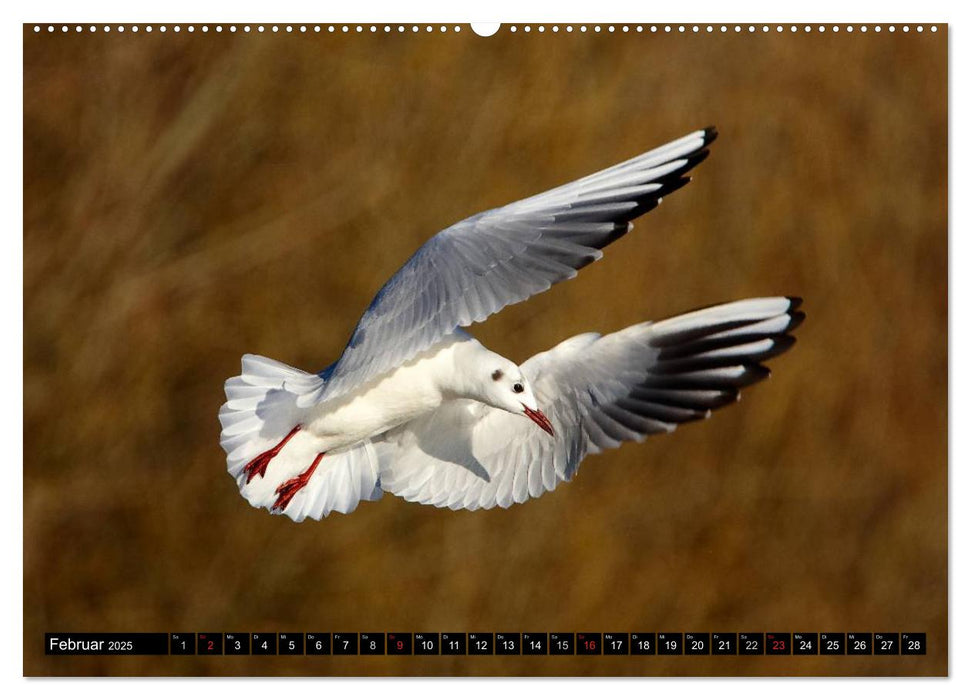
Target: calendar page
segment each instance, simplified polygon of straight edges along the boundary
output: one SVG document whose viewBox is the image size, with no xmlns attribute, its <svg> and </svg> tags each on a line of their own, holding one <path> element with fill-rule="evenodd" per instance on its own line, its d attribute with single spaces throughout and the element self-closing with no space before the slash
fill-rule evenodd
<svg viewBox="0 0 971 700">
<path fill-rule="evenodd" d="M 947 676 L 948 378 L 948 26 L 944 24 L 365 24 L 25 24 L 23 28 L 24 248 L 24 675 L 32 676 Z"/>
</svg>

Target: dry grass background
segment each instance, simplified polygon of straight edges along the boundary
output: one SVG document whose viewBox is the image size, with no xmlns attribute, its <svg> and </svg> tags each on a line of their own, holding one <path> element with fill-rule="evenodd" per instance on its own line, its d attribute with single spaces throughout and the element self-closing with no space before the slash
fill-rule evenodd
<svg viewBox="0 0 971 700">
<path fill-rule="evenodd" d="M 939 34 L 597 35 L 439 35 L 41 34 L 25 29 L 25 494 L 25 674 L 82 674 L 944 674 L 947 669 L 947 287 L 947 38 Z M 690 186 L 670 197 L 577 279 L 498 315 L 474 330 L 487 345 L 518 361 L 578 331 L 614 329 L 711 303 L 754 295 L 801 294 L 809 316 L 794 350 L 773 362 L 774 377 L 712 420 L 587 460 L 573 483 L 510 511 L 450 512 L 385 498 L 352 514 L 299 525 L 248 507 L 226 474 L 216 417 L 224 379 L 238 372 L 240 354 L 255 351 L 313 371 L 333 361 L 375 290 L 429 235 L 465 216 L 589 173 L 712 122 L 722 134 Z M 42 655 L 43 631 L 170 631 L 759 631 L 927 631 L 928 657 L 760 658 L 398 658 L 52 658 Z"/>
</svg>

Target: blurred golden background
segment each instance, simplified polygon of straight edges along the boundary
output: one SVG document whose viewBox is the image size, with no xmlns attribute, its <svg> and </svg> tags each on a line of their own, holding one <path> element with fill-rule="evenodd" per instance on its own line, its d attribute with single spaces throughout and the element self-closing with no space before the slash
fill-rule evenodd
<svg viewBox="0 0 971 700">
<path fill-rule="evenodd" d="M 947 32 L 679 34 L 508 32 L 481 39 L 464 26 L 460 33 L 171 33 L 24 34 L 25 248 L 24 669 L 26 674 L 586 675 L 943 674 L 947 672 Z M 334 360 L 375 291 L 430 235 L 465 216 L 563 184 L 711 123 L 722 134 L 690 186 L 670 196 L 581 275 L 472 329 L 486 345 L 518 362 L 583 330 L 609 331 L 717 302 L 758 295 L 801 294 L 808 318 L 792 351 L 772 362 L 773 377 L 709 420 L 586 460 L 573 484 L 509 510 L 454 512 L 406 503 L 390 495 L 351 514 L 298 524 L 248 507 L 226 473 L 216 413 L 244 351 L 263 354 L 315 372 Z M 927 657 L 277 657 L 44 657 L 44 631 L 927 631 Z"/>
</svg>

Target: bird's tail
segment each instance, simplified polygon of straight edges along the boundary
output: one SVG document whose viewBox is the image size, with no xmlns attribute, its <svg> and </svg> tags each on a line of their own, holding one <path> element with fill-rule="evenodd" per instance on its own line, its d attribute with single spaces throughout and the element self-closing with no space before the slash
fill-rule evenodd
<svg viewBox="0 0 971 700">
<path fill-rule="evenodd" d="M 222 428 L 220 443 L 227 455 L 227 470 L 236 481 L 242 495 L 253 507 L 264 507 L 274 513 L 283 513 L 298 522 L 308 516 L 319 519 L 333 511 L 352 512 L 361 499 L 374 500 L 382 495 L 378 483 L 377 459 L 370 444 L 366 442 L 338 452 L 326 454 L 318 461 L 313 438 L 300 429 L 325 382 L 319 375 L 311 374 L 265 357 L 247 354 L 242 356 L 242 374 L 225 381 L 226 401 L 219 410 L 219 417 Z M 310 466 L 315 465 L 305 486 L 281 506 L 280 486 L 307 471 Z"/>
</svg>

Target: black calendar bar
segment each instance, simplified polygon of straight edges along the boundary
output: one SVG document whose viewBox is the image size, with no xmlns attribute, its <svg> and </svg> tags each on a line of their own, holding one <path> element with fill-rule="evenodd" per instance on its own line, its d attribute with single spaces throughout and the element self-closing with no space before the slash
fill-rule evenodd
<svg viewBox="0 0 971 700">
<path fill-rule="evenodd" d="M 305 634 L 305 646 L 307 655 L 330 655 L 332 647 L 331 633 L 315 632 Z"/>
<path fill-rule="evenodd" d="M 738 634 L 738 653 L 741 655 L 763 655 L 765 652 L 765 633 L 744 632 Z"/>
<path fill-rule="evenodd" d="M 631 655 L 652 655 L 656 654 L 656 633 L 650 632 L 636 632 L 631 634 Z"/>
<path fill-rule="evenodd" d="M 554 632 L 550 634 L 550 654 L 555 655 L 573 655 L 575 652 L 575 633 L 559 632 Z"/>
<path fill-rule="evenodd" d="M 896 633 L 884 633 L 874 633 L 874 644 L 873 653 L 879 655 L 896 655 L 900 654 L 900 650 L 899 639 L 900 635 Z"/>
<path fill-rule="evenodd" d="M 684 634 L 679 632 L 662 632 L 657 634 L 657 655 L 683 655 L 684 651 Z"/>
<path fill-rule="evenodd" d="M 278 636 L 278 648 L 281 655 L 304 655 L 304 633 L 280 633 Z"/>
<path fill-rule="evenodd" d="M 223 633 L 199 633 L 197 636 L 197 654 L 202 655 L 223 655 Z"/>
<path fill-rule="evenodd" d="M 494 633 L 468 633 L 468 645 L 467 647 L 469 655 L 494 655 Z"/>
<path fill-rule="evenodd" d="M 450 632 L 441 633 L 441 655 L 467 655 L 467 635 L 464 633 Z"/>
<path fill-rule="evenodd" d="M 927 654 L 927 635 L 922 632 L 500 632 L 419 632 L 288 632 L 282 633 L 208 632 L 175 632 L 171 633 L 45 633 L 45 655 L 144 655 L 257 656 L 404 655 L 447 656 L 452 655 L 531 656 L 734 656 L 747 655 L 770 656 L 894 656 Z"/>
<path fill-rule="evenodd" d="M 819 653 L 823 655 L 846 655 L 846 633 L 840 632 L 824 632 L 819 635 L 820 640 Z"/>
<path fill-rule="evenodd" d="M 416 633 L 414 636 L 414 648 L 415 654 L 422 655 L 438 655 L 440 652 L 440 633 Z"/>
<path fill-rule="evenodd" d="M 819 655 L 819 633 L 797 632 L 793 634 L 793 654 L 798 655 Z"/>
<path fill-rule="evenodd" d="M 196 652 L 196 635 L 193 633 L 181 633 L 172 633 L 169 635 L 170 639 L 170 653 L 173 655 L 194 655 Z"/>
<path fill-rule="evenodd" d="M 852 632 L 847 634 L 847 653 L 853 655 L 868 655 L 872 654 L 873 634 L 871 633 Z"/>
<path fill-rule="evenodd" d="M 788 633 L 771 632 L 765 634 L 765 653 L 768 655 L 789 655 L 793 652 L 791 648 L 792 642 L 792 635 Z"/>
<path fill-rule="evenodd" d="M 495 653 L 498 655 L 519 655 L 521 652 L 522 634 L 513 632 L 501 632 L 495 634 Z"/>
<path fill-rule="evenodd" d="M 250 655 L 250 637 L 249 633 L 244 633 L 236 632 L 234 633 L 224 633 L 224 653 L 231 656 L 240 655 Z"/>
<path fill-rule="evenodd" d="M 603 653 L 607 655 L 628 655 L 630 652 L 630 633 L 605 633 L 603 641 L 604 646 Z"/>
<path fill-rule="evenodd" d="M 358 633 L 333 633 L 332 653 L 335 655 L 358 655 Z"/>
<path fill-rule="evenodd" d="M 413 647 L 413 635 L 409 633 L 387 633 L 387 653 L 390 655 L 411 655 Z"/>
<path fill-rule="evenodd" d="M 548 633 L 530 633 L 528 632 L 523 634 L 523 655 L 548 655 Z"/>
<path fill-rule="evenodd" d="M 360 633 L 360 653 L 363 655 L 385 655 L 385 634 L 375 632 L 373 633 Z"/>
<path fill-rule="evenodd" d="M 46 633 L 45 638 L 45 655 L 165 655 L 169 653 L 169 633 Z"/>
<path fill-rule="evenodd" d="M 711 635 L 708 633 L 702 633 L 690 632 L 685 634 L 685 640 L 684 653 L 687 655 L 706 655 L 710 654 L 710 639 Z"/>
<path fill-rule="evenodd" d="M 576 634 L 576 653 L 579 655 L 600 655 L 602 651 L 603 637 L 602 633 L 592 632 L 581 632 Z"/>
<path fill-rule="evenodd" d="M 738 652 L 738 635 L 734 633 L 717 632 L 712 634 L 712 640 L 711 653 L 714 655 L 736 655 Z"/>
<path fill-rule="evenodd" d="M 926 633 L 905 632 L 901 634 L 901 642 L 900 653 L 904 655 L 925 655 L 927 643 L 926 640 Z"/>
<path fill-rule="evenodd" d="M 268 656 L 277 655 L 277 634 L 271 633 L 253 633 L 251 636 L 251 644 L 252 654 L 257 655 Z"/>
</svg>

